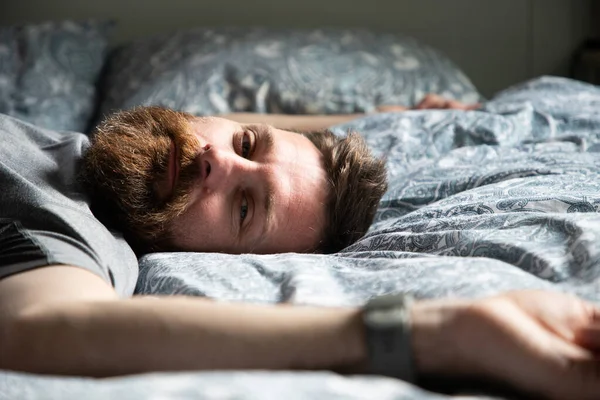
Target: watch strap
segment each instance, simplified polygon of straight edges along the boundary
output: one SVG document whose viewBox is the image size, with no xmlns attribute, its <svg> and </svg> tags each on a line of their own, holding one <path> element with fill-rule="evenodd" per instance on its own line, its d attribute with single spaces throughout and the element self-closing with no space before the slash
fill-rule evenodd
<svg viewBox="0 0 600 400">
<path fill-rule="evenodd" d="M 368 360 L 367 373 L 394 377 L 410 382 L 415 382 L 415 378 L 411 340 L 410 309 L 413 302 L 412 296 L 403 294 L 395 294 L 375 297 L 367 302 L 363 309 L 363 319 L 365 327 L 366 341 L 368 352 Z"/>
</svg>

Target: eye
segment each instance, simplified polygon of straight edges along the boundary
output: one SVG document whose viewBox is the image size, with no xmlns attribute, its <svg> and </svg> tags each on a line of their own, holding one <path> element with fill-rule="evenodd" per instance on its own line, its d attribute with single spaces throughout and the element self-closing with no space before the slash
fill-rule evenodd
<svg viewBox="0 0 600 400">
<path fill-rule="evenodd" d="M 240 210 L 240 223 L 244 223 L 243 222 L 246 217 L 248 213 L 248 203 L 247 198 L 245 192 L 242 194 L 242 198 Z"/>
<path fill-rule="evenodd" d="M 253 145 L 252 140 L 252 133 L 246 131 L 241 135 L 240 152 L 240 153 L 242 157 L 247 159 L 250 157 Z"/>
</svg>

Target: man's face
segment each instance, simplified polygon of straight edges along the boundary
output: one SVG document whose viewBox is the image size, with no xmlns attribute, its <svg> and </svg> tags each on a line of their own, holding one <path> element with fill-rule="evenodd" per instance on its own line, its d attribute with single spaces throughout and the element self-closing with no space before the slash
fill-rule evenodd
<svg viewBox="0 0 600 400">
<path fill-rule="evenodd" d="M 186 209 L 170 222 L 170 245 L 182 250 L 239 253 L 305 252 L 314 250 L 320 241 L 325 221 L 325 204 L 327 192 L 326 176 L 323 169 L 319 152 L 310 140 L 299 134 L 263 126 L 252 126 L 242 125 L 222 118 L 195 118 L 190 123 L 191 137 L 195 137 L 197 153 L 186 170 L 194 170 L 191 187 L 187 190 Z M 182 169 L 179 146 L 172 140 L 166 172 L 154 187 L 159 197 L 168 202 L 170 197 L 177 195 L 178 177 Z"/>
</svg>

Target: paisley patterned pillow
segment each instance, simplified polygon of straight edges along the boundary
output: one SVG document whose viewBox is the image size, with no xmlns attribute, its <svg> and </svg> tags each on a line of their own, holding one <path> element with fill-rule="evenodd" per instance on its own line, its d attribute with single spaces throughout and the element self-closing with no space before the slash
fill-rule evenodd
<svg viewBox="0 0 600 400">
<path fill-rule="evenodd" d="M 182 31 L 137 41 L 117 49 L 109 59 L 106 79 L 102 87 L 106 91 L 101 107 L 102 113 L 142 105 L 157 104 L 201 115 L 231 112 L 292 113 L 332 113 L 369 112 L 378 104 L 415 104 L 426 93 L 433 92 L 468 102 L 477 101 L 480 97 L 469 79 L 448 59 L 436 51 L 408 37 L 389 34 L 377 34 L 367 31 L 327 29 L 311 30 L 283 30 L 252 28 L 220 28 Z"/>
<path fill-rule="evenodd" d="M 107 36 L 112 27 L 112 23 L 91 21 L 79 23 L 67 21 L 31 25 L 4 27 L 0 29 L 0 112 L 14 116 L 43 127 L 58 130 L 86 131 L 96 106 L 96 83 L 105 60 L 107 45 Z"/>
<path fill-rule="evenodd" d="M 12 94 L 14 93 L 17 78 L 18 64 L 18 47 L 15 33 L 13 29 L 0 28 L 0 112 L 7 113 L 11 110 L 12 104 Z"/>
</svg>

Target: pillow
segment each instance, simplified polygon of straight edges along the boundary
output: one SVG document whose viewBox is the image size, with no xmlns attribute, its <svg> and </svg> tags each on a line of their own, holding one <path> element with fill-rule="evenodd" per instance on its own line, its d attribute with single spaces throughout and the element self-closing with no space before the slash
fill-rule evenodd
<svg viewBox="0 0 600 400">
<path fill-rule="evenodd" d="M 160 105 L 202 115 L 235 112 L 281 113 L 300 114 L 370 112 L 379 104 L 415 105 L 426 93 L 433 92 L 467 102 L 477 101 L 480 97 L 469 79 L 448 59 L 436 51 L 408 37 L 392 34 L 378 34 L 366 31 L 326 29 L 312 30 L 279 30 L 255 28 L 221 28 L 188 30 L 136 41 L 117 49 L 109 58 L 106 78 L 103 84 L 104 97 L 101 107 L 102 114 L 139 105 Z"/>
<path fill-rule="evenodd" d="M 11 115 L 42 127 L 57 130 L 86 131 L 96 106 L 96 83 L 103 65 L 107 48 L 107 36 L 112 27 L 112 23 L 91 21 L 79 23 L 68 21 L 0 28 L 0 112 Z"/>
<path fill-rule="evenodd" d="M 18 49 L 16 35 L 14 29 L 0 28 L 0 112 L 4 113 L 8 113 L 11 109 L 12 104 L 11 100 L 11 96 L 14 92 L 17 78 L 18 64 Z"/>
<path fill-rule="evenodd" d="M 349 130 L 360 131 L 376 154 L 385 156 L 390 176 L 389 189 L 381 202 L 376 222 L 365 237 L 335 255 L 308 254 L 236 255 L 209 253 L 153 253 L 141 258 L 136 292 L 143 294 L 182 294 L 204 296 L 223 300 L 330 305 L 360 304 L 373 295 L 398 292 L 413 293 L 419 298 L 460 297 L 480 297 L 510 290 L 539 289 L 569 291 L 595 302 L 600 302 L 596 276 L 600 276 L 600 194 L 600 134 L 600 115 L 597 111 L 600 100 L 600 87 L 560 78 L 541 78 L 504 91 L 478 111 L 442 110 L 378 114 L 333 127 L 335 133 L 343 134 Z"/>
</svg>

